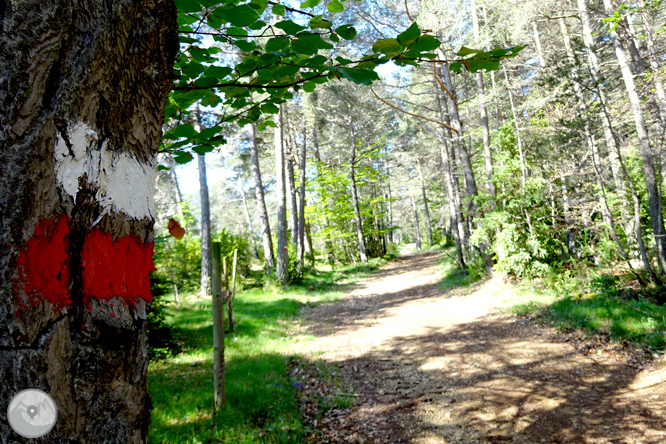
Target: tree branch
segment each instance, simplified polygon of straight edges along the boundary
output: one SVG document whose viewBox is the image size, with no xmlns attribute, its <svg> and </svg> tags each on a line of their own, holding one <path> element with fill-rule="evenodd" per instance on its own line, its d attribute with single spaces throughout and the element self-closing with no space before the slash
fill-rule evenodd
<svg viewBox="0 0 666 444">
<path fill-rule="evenodd" d="M 378 95 L 370 85 L 370 88 L 375 97 L 382 102 L 392 108 L 405 114 L 421 119 L 435 123 L 456 133 L 458 133 L 458 131 L 450 126 L 438 121 L 406 111 L 389 103 Z"/>
</svg>

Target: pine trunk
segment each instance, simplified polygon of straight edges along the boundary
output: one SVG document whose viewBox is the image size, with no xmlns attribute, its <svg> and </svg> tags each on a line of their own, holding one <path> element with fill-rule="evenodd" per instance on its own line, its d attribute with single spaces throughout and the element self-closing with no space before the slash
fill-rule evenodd
<svg viewBox="0 0 666 444">
<path fill-rule="evenodd" d="M 306 166 L 306 137 L 305 128 L 304 126 L 302 136 L 302 142 L 299 166 L 299 206 L 298 213 L 299 217 L 298 222 L 298 249 L 297 253 L 298 263 L 298 270 L 301 271 L 304 264 L 304 257 L 306 248 L 305 241 L 305 204 L 306 206 L 305 198 L 306 176 L 305 170 Z"/>
<path fill-rule="evenodd" d="M 24 389 L 40 389 L 53 396 L 58 410 L 56 425 L 45 438 L 51 443 L 146 443 L 151 407 L 146 385 L 147 357 L 146 313 L 152 299 L 148 274 L 153 269 L 154 179 L 166 98 L 172 83 L 173 62 L 178 46 L 176 11 L 173 1 L 119 2 L 86 1 L 85 5 L 69 0 L 0 2 L 0 73 L 0 249 L 0 398 L 5 409 L 13 395 Z M 8 426 L 4 409 L 0 423 L 0 442 L 24 442 Z"/>
<path fill-rule="evenodd" d="M 631 106 L 636 128 L 642 160 L 646 186 L 649 212 L 655 240 L 660 269 L 662 273 L 666 268 L 666 232 L 663 219 L 661 201 L 661 196 L 658 189 L 651 146 L 640 103 L 640 99 L 637 93 L 633 77 L 623 45 L 616 31 L 610 31 L 611 36 Z M 607 13 L 613 10 L 610 0 L 603 0 Z"/>
<path fill-rule="evenodd" d="M 277 258 L 276 279 L 284 285 L 288 282 L 287 226 L 286 205 L 285 161 L 284 150 L 284 127 L 282 106 L 280 106 L 280 111 L 278 115 L 277 122 L 278 127 L 274 130 L 274 144 L 276 160 L 276 188 L 278 205 L 277 214 Z"/>
<path fill-rule="evenodd" d="M 263 186 L 261 172 L 259 162 L 257 137 L 256 130 L 256 126 L 252 124 L 252 142 L 250 145 L 252 167 L 255 183 L 255 192 L 257 204 L 257 208 L 262 226 L 262 238 L 264 251 L 264 255 L 266 263 L 266 273 L 270 274 L 275 266 L 275 261 L 273 251 L 273 246 L 268 214 L 265 203 Z"/>
</svg>

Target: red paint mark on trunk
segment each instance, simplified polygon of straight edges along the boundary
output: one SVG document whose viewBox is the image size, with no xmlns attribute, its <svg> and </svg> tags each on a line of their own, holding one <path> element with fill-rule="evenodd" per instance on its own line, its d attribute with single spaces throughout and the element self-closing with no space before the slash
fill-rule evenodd
<svg viewBox="0 0 666 444">
<path fill-rule="evenodd" d="M 82 274 L 84 303 L 90 306 L 90 299 L 99 299 L 110 300 L 113 296 L 130 305 L 134 305 L 140 297 L 149 303 L 152 299 L 149 277 L 151 271 L 155 270 L 153 263 L 153 243 L 144 244 L 137 236 L 131 235 L 120 238 L 114 243 L 111 234 L 94 228 L 85 238 L 82 253 Z"/>
<path fill-rule="evenodd" d="M 68 218 L 64 214 L 56 219 L 46 219 L 35 225 L 34 235 L 30 238 L 21 251 L 17 260 L 18 275 L 13 284 L 14 294 L 18 297 L 21 291 L 26 294 L 29 302 L 32 306 L 38 306 L 42 300 L 47 300 L 57 309 L 61 309 L 71 304 L 68 288 L 70 278 L 69 269 L 69 233 Z M 19 298 L 20 305 L 19 310 L 25 306 Z"/>
</svg>

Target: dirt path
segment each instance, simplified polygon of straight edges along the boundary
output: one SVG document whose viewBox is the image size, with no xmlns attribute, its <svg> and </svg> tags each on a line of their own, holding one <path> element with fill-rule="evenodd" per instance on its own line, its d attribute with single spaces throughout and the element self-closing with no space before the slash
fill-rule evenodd
<svg viewBox="0 0 666 444">
<path fill-rule="evenodd" d="M 447 443 L 666 443 L 666 368 L 658 363 L 642 363 L 629 351 L 621 346 L 560 334 L 549 328 L 535 326 L 526 319 L 501 313 L 496 309 L 511 299 L 511 287 L 495 279 L 464 289 L 447 292 L 437 291 L 438 253 L 422 253 L 402 256 L 360 283 L 343 301 L 310 309 L 309 317 L 317 338 L 309 348 L 310 354 L 338 365 L 342 377 L 357 394 L 358 402 L 353 408 L 330 411 L 318 425 L 324 432 L 317 442 L 398 443 L 432 444 Z"/>
</svg>

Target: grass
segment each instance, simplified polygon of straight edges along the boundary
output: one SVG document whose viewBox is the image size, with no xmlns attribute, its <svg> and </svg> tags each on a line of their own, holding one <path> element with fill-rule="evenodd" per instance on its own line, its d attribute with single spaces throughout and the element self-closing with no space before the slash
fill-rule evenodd
<svg viewBox="0 0 666 444">
<path fill-rule="evenodd" d="M 660 303 L 666 298 L 665 289 L 653 288 L 635 291 L 628 287 L 634 276 L 614 276 L 604 275 L 593 278 L 595 270 L 585 269 L 572 272 L 553 273 L 549 278 L 538 281 L 523 281 L 506 291 L 498 288 L 488 288 L 498 299 L 505 311 L 522 316 L 535 316 L 541 321 L 551 324 L 564 331 L 578 330 L 589 335 L 603 335 L 618 341 L 626 341 L 636 346 L 653 352 L 666 353 L 666 307 Z M 438 290 L 445 291 L 461 287 L 465 287 L 478 280 L 474 273 L 456 268 L 451 250 L 445 250 L 440 264 L 443 277 L 438 284 Z"/>
<path fill-rule="evenodd" d="M 466 269 L 459 269 L 452 258 L 455 253 L 454 248 L 448 248 L 443 250 L 440 260 L 440 272 L 443 276 L 436 286 L 439 291 L 447 291 L 456 288 L 465 287 L 479 280 L 480 278 Z"/>
<path fill-rule="evenodd" d="M 520 285 L 521 300 L 510 307 L 509 311 L 521 315 L 534 315 L 564 331 L 578 330 L 590 335 L 603 335 L 619 341 L 628 341 L 637 347 L 652 351 L 666 352 L 666 307 L 635 292 L 624 289 L 616 284 L 619 279 L 614 278 L 610 279 L 606 276 L 592 280 L 590 284 L 574 280 L 568 287 L 577 289 L 564 292 L 555 290 L 546 281 L 537 287 L 528 283 Z"/>
<path fill-rule="evenodd" d="M 225 335 L 225 350 L 227 405 L 215 418 L 216 429 L 212 431 L 213 386 L 212 382 L 213 358 L 211 299 L 186 298 L 180 310 L 170 308 L 167 322 L 180 340 L 180 354 L 151 362 L 148 374 L 148 385 L 153 404 L 148 443 L 199 443 L 215 441 L 239 444 L 248 443 L 292 444 L 302 442 L 309 431 L 303 422 L 297 400 L 298 381 L 293 381 L 288 374 L 289 364 L 296 356 L 297 344 L 312 339 L 298 332 L 300 309 L 307 304 L 317 304 L 337 300 L 348 287 L 349 283 L 371 272 L 388 258 L 374 260 L 368 265 L 320 271 L 306 275 L 300 283 L 275 292 L 255 288 L 238 294 L 234 302 L 234 315 L 236 326 L 234 333 Z M 352 400 L 348 397 L 321 399 L 321 409 L 342 408 Z M 321 363 L 323 374 L 335 382 L 335 370 L 325 370 L 325 364 Z"/>
</svg>

